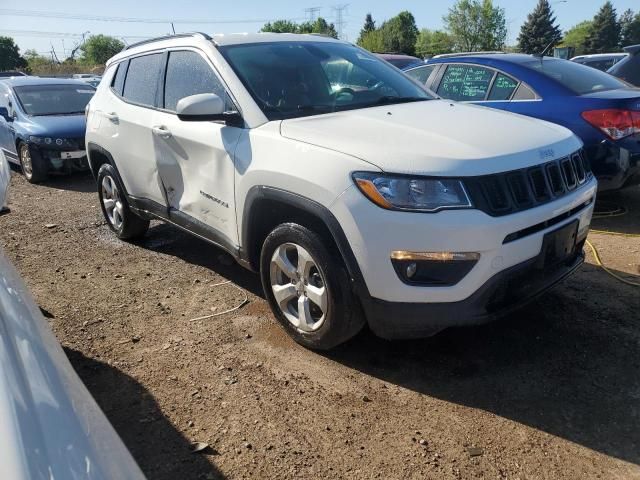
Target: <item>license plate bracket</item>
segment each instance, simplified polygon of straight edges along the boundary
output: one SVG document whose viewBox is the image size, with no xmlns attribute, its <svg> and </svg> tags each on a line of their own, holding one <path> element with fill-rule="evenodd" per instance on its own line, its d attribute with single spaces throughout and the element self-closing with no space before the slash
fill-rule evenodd
<svg viewBox="0 0 640 480">
<path fill-rule="evenodd" d="M 537 264 L 537 268 L 544 269 L 556 266 L 575 255 L 579 222 L 580 221 L 576 220 L 551 232 L 549 232 L 544 236 L 541 250 Z"/>
<path fill-rule="evenodd" d="M 80 150 L 78 151 L 64 151 L 60 153 L 62 159 L 75 159 L 82 158 L 87 155 L 85 150 Z"/>
</svg>

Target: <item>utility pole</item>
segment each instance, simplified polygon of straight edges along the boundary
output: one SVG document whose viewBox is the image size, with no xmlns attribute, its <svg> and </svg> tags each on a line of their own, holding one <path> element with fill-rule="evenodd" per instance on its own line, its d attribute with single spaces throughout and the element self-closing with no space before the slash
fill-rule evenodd
<svg viewBox="0 0 640 480">
<path fill-rule="evenodd" d="M 312 23 L 316 21 L 319 15 L 318 15 L 321 10 L 321 7 L 309 7 L 304 10 L 307 17 L 308 21 Z"/>
<path fill-rule="evenodd" d="M 344 39 L 344 28 L 347 22 L 344 17 L 349 4 L 339 4 L 341 5 L 336 5 L 332 7 L 335 13 L 335 25 L 339 40 L 340 39 Z"/>
</svg>

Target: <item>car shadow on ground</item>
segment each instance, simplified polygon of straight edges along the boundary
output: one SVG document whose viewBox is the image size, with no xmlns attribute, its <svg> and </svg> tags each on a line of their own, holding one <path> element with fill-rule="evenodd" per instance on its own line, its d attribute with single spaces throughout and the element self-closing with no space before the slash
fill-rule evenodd
<svg viewBox="0 0 640 480">
<path fill-rule="evenodd" d="M 144 237 L 136 242 L 137 246 L 159 253 L 177 257 L 186 262 L 208 269 L 229 280 L 244 289 L 259 297 L 264 298 L 259 275 L 249 271 L 236 263 L 230 255 L 223 250 L 209 243 L 168 224 L 159 223 L 152 226 Z"/>
<path fill-rule="evenodd" d="M 190 443 L 172 424 L 164 415 L 152 395 L 136 380 L 108 364 L 92 359 L 73 349 L 65 348 L 65 352 L 72 365 L 119 435 L 147 477 L 154 480 L 195 479 L 224 479 L 223 475 L 206 457 L 216 452 L 209 450 L 205 453 L 193 454 L 190 450 Z"/>
<path fill-rule="evenodd" d="M 605 287 L 600 273 L 597 281 L 583 282 L 574 278 L 510 317 L 484 326 L 447 330 L 429 339 L 410 341 L 385 341 L 366 331 L 353 340 L 326 354 L 330 358 L 366 374 L 419 393 L 457 404 L 486 411 L 635 464 L 640 464 L 640 362 L 640 301 L 633 300 L 634 289 L 628 286 L 630 296 L 624 297 L 610 284 Z M 614 297 L 631 304 L 627 310 L 607 310 L 597 307 L 609 303 L 597 295 Z"/>
<path fill-rule="evenodd" d="M 91 172 L 87 171 L 83 172 L 78 172 L 66 175 L 51 175 L 44 181 L 38 184 L 44 186 L 55 189 L 73 191 L 84 193 L 88 193 L 97 192 L 97 186 Z M 21 167 L 14 164 L 10 164 L 11 170 L 13 175 L 20 176 L 26 182 L 22 174 Z"/>
<path fill-rule="evenodd" d="M 592 229 L 627 234 L 640 234 L 640 186 L 634 186 L 623 190 L 610 193 L 599 194 L 594 213 L 594 218 L 592 224 Z"/>
</svg>

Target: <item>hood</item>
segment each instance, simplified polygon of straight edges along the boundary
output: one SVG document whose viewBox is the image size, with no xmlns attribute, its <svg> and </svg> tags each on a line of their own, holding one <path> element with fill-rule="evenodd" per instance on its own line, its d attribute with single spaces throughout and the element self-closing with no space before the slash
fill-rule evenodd
<svg viewBox="0 0 640 480">
<path fill-rule="evenodd" d="M 78 115 L 42 116 L 37 116 L 29 117 L 28 121 L 21 122 L 22 128 L 30 135 L 61 138 L 84 138 L 86 127 L 86 120 L 83 113 Z"/>
<path fill-rule="evenodd" d="M 387 172 L 447 176 L 473 176 L 524 168 L 565 156 L 581 148 L 582 142 L 566 128 L 536 119 L 484 107 L 472 106 L 438 100 L 368 108 L 281 121 L 281 133 L 284 137 L 341 152 L 364 160 Z"/>
</svg>

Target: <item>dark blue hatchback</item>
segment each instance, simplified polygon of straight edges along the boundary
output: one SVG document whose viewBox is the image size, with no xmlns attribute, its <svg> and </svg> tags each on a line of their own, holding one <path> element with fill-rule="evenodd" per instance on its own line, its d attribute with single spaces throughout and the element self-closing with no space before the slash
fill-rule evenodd
<svg viewBox="0 0 640 480">
<path fill-rule="evenodd" d="M 432 59 L 427 63 L 408 67 L 405 72 L 444 98 L 458 101 L 469 102 L 531 116 L 565 126 L 581 138 L 585 146 L 585 153 L 599 181 L 599 191 L 612 190 L 640 183 L 640 90 L 606 73 L 569 61 L 548 57 L 538 57 L 529 55 L 492 53 L 450 55 Z"/>
<path fill-rule="evenodd" d="M 26 179 L 33 183 L 45 180 L 50 173 L 69 173 L 75 171 L 89 169 L 84 144 L 86 124 L 84 113 L 85 107 L 96 91 L 93 87 L 81 81 L 74 80 L 31 77 L 15 77 L 0 80 L 0 147 L 9 161 L 21 166 Z"/>
</svg>

